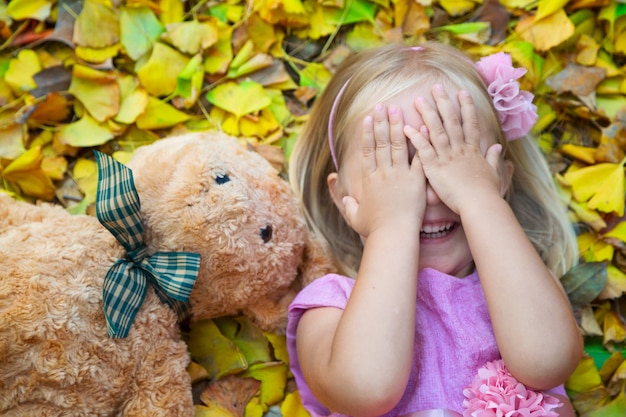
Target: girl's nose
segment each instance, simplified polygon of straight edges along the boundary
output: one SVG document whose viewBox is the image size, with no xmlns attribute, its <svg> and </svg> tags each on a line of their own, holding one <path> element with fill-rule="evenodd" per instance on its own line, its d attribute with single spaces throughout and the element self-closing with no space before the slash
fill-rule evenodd
<svg viewBox="0 0 626 417">
<path fill-rule="evenodd" d="M 427 205 L 433 206 L 438 204 L 441 203 L 441 200 L 435 191 L 432 187 L 429 182 L 427 182 L 426 187 L 426 201 Z"/>
</svg>

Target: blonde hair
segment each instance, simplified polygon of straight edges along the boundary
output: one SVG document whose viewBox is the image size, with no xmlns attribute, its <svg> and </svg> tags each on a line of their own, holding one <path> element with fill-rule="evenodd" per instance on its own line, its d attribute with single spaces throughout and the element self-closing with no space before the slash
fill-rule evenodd
<svg viewBox="0 0 626 417">
<path fill-rule="evenodd" d="M 503 145 L 505 158 L 514 164 L 512 183 L 506 197 L 519 222 L 547 266 L 555 275 L 560 276 L 577 262 L 578 255 L 575 236 L 564 206 L 560 200 L 544 157 L 532 138 L 527 137 L 507 142 L 501 129 L 498 117 L 483 81 L 470 58 L 453 47 L 433 42 L 426 42 L 417 50 L 398 43 L 366 50 L 347 58 L 334 75 L 311 109 L 308 120 L 291 156 L 289 175 L 292 186 L 301 199 L 309 225 L 326 245 L 333 256 L 340 274 L 356 277 L 362 253 L 361 238 L 347 224 L 333 202 L 327 184 L 327 176 L 336 170 L 332 160 L 327 131 L 331 109 L 337 99 L 332 129 L 337 160 L 341 161 L 351 139 L 350 132 L 356 122 L 362 119 L 375 103 L 382 102 L 417 85 L 440 83 L 469 91 L 476 105 L 483 125 L 492 126 L 497 141 Z M 336 98 L 343 86 L 345 90 Z"/>
</svg>

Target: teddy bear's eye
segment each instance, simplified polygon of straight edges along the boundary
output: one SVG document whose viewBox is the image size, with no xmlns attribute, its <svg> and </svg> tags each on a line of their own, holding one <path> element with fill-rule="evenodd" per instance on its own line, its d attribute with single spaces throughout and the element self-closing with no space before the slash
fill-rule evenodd
<svg viewBox="0 0 626 417">
<path fill-rule="evenodd" d="M 226 183 L 230 181 L 230 177 L 226 174 L 225 174 L 219 173 L 221 174 L 217 174 L 215 178 L 215 182 L 219 185 Z"/>
<path fill-rule="evenodd" d="M 271 225 L 268 225 L 261 229 L 260 234 L 261 237 L 264 243 L 266 243 L 270 241 L 272 237 L 273 233 L 273 229 Z"/>
</svg>

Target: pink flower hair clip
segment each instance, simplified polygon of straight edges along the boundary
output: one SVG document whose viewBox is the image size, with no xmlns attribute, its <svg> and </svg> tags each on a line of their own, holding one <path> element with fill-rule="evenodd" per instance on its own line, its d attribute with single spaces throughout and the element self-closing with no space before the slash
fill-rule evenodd
<svg viewBox="0 0 626 417">
<path fill-rule="evenodd" d="M 478 370 L 477 374 L 469 387 L 463 391 L 465 398 L 463 402 L 464 411 L 462 417 L 521 417 L 528 416 L 557 417 L 558 413 L 552 410 L 563 405 L 556 397 L 528 388 L 509 373 L 501 359 L 488 363 Z"/>
<path fill-rule="evenodd" d="M 498 113 L 501 125 L 507 141 L 517 139 L 526 135 L 538 119 L 537 108 L 532 102 L 534 95 L 528 91 L 522 90 L 517 80 L 528 71 L 524 68 L 513 68 L 511 56 L 506 53 L 500 52 L 482 58 L 475 64 L 486 83 L 488 92 L 492 98 L 494 106 Z"/>
</svg>

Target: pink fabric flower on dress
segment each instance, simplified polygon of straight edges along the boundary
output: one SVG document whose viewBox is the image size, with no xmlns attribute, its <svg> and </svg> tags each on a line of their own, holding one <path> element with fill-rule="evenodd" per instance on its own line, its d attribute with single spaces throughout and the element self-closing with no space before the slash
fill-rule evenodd
<svg viewBox="0 0 626 417">
<path fill-rule="evenodd" d="M 486 83 L 488 91 L 492 98 L 495 108 L 498 112 L 502 128 L 507 140 L 517 139 L 527 134 L 535 123 L 537 119 L 537 108 L 532 102 L 534 95 L 527 91 L 521 89 L 517 80 L 527 72 L 525 68 L 513 68 L 510 54 L 500 52 L 482 58 L 475 64 Z"/>
<path fill-rule="evenodd" d="M 508 372 L 502 360 L 498 360 L 493 362 L 489 362 L 479 370 L 471 385 L 463 391 L 465 398 L 463 404 L 464 409 L 463 417 L 558 417 L 557 413 L 551 410 L 563 406 L 557 398 L 528 388 L 517 380 Z"/>
</svg>

